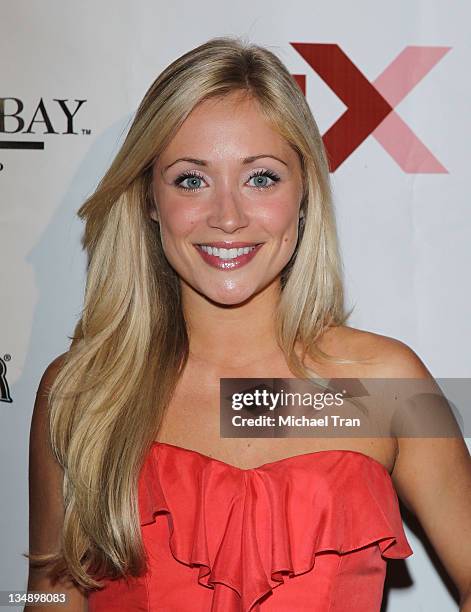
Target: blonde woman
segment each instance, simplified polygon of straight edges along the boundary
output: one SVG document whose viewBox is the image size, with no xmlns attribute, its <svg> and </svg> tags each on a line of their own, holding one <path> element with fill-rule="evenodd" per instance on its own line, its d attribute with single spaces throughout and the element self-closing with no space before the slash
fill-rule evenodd
<svg viewBox="0 0 471 612">
<path fill-rule="evenodd" d="M 471 611 L 469 583 L 471 573 L 470 456 L 462 438 L 428 440 L 389 438 L 222 438 L 219 434 L 219 378 L 400 377 L 430 378 L 429 372 L 413 351 L 400 341 L 346 326 L 328 167 L 321 137 L 302 92 L 281 61 L 269 50 L 230 38 L 215 38 L 185 54 L 164 70 L 145 94 L 123 146 L 96 190 L 78 212 L 85 223 L 84 243 L 89 259 L 83 311 L 69 350 L 49 365 L 40 383 L 30 433 L 30 589 L 68 594 L 67 610 L 196 612 L 379 611 L 387 560 L 413 554 L 403 530 L 396 492 L 420 520 L 461 594 L 462 610 Z"/>
</svg>

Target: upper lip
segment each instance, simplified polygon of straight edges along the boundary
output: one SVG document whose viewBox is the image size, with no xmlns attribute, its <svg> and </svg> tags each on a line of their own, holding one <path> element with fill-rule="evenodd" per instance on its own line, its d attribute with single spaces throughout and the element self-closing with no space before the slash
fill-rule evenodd
<svg viewBox="0 0 471 612">
<path fill-rule="evenodd" d="M 198 243 L 198 246 L 204 245 L 219 248 L 240 248 L 252 246 L 256 246 L 261 243 L 243 242 L 236 242 L 219 241 L 215 242 L 208 242 Z"/>
</svg>

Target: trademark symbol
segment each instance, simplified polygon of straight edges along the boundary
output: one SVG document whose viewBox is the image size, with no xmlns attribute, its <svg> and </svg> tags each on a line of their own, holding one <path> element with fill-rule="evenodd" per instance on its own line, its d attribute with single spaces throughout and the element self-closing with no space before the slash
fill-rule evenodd
<svg viewBox="0 0 471 612">
<path fill-rule="evenodd" d="M 3 356 L 3 360 L 6 362 L 11 360 L 11 354 L 8 354 L 8 353 Z"/>
<path fill-rule="evenodd" d="M 85 135 L 90 135 L 91 133 L 91 129 L 86 129 L 82 128 L 82 134 Z"/>
</svg>

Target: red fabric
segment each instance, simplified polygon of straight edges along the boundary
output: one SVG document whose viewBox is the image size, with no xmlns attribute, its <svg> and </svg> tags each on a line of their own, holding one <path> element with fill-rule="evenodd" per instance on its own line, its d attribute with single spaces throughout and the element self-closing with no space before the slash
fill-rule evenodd
<svg viewBox="0 0 471 612">
<path fill-rule="evenodd" d="M 89 597 L 89 612 L 117 611 L 136 612 L 330 612 L 380 612 L 387 558 L 406 558 L 413 554 L 404 532 L 396 493 L 387 468 L 367 455 L 356 451 L 328 450 L 299 455 L 246 470 L 238 468 L 195 451 L 164 443 L 155 443 L 143 467 L 139 481 L 139 504 L 143 537 L 148 559 L 147 574 L 135 579 L 107 581 L 104 589 L 93 591 Z"/>
</svg>

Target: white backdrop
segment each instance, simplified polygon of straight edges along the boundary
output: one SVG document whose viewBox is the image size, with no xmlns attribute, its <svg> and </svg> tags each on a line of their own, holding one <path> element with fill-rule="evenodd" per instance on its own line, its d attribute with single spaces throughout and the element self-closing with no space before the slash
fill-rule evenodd
<svg viewBox="0 0 471 612">
<path fill-rule="evenodd" d="M 466 4 L 441 0 L 398 0 L 394 2 L 317 0 L 216 2 L 212 0 L 159 2 L 151 0 L 71 3 L 58 0 L 2 0 L 0 24 L 0 92 L 6 116 L 0 127 L 0 165 L 1 247 L 0 354 L 11 399 L 3 392 L 0 408 L 1 444 L 0 591 L 26 588 L 27 563 L 21 555 L 28 547 L 28 504 L 27 475 L 29 422 L 39 379 L 47 364 L 66 348 L 80 311 L 84 281 L 85 258 L 80 245 L 82 227 L 76 217 L 77 209 L 94 188 L 116 152 L 140 99 L 160 71 L 179 55 L 213 36 L 239 35 L 270 48 L 286 63 L 292 74 L 305 75 L 306 95 L 323 135 L 348 108 L 336 93 L 295 48 L 295 43 L 338 45 L 353 66 L 389 100 L 395 112 L 353 150 L 331 175 L 346 277 L 348 305 L 357 304 L 349 325 L 398 338 L 413 348 L 436 377 L 470 377 L 471 369 L 468 347 L 471 341 L 469 268 L 470 264 L 471 211 L 469 199 L 469 161 L 471 90 L 469 79 L 471 9 Z M 436 561 L 411 520 L 404 527 L 415 554 L 403 563 L 403 579 L 386 591 L 387 611 L 454 611 L 458 608 Z M 72 121 L 73 134 L 68 132 L 65 108 L 71 113 L 80 105 Z M 24 149 L 31 142 L 43 143 L 43 149 Z"/>
</svg>

